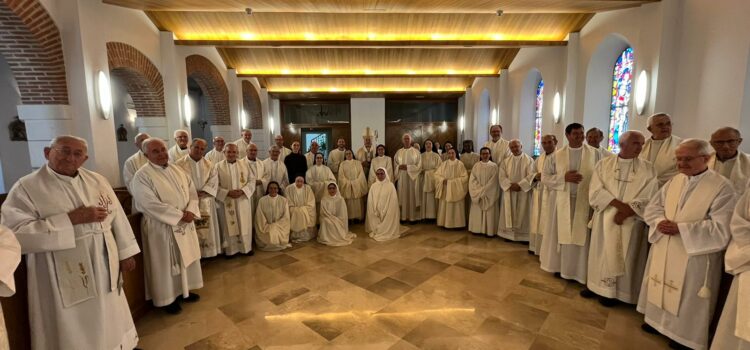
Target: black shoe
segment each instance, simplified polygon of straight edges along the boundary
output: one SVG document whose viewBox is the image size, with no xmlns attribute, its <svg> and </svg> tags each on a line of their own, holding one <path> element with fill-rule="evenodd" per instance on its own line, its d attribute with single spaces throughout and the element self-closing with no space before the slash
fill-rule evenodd
<svg viewBox="0 0 750 350">
<path fill-rule="evenodd" d="M 641 325 L 641 329 L 645 332 L 651 334 L 659 334 L 659 332 L 654 328 L 646 323 L 644 323 Z"/>
<path fill-rule="evenodd" d="M 182 296 L 182 301 L 188 303 L 194 303 L 200 300 L 200 296 L 197 294 L 193 293 L 189 293 L 189 295 L 187 298 L 183 297 Z"/>
<path fill-rule="evenodd" d="M 594 292 L 587 288 L 585 288 L 579 292 L 579 295 L 584 298 L 588 299 L 593 298 L 597 296 Z"/>
<path fill-rule="evenodd" d="M 254 251 L 252 250 L 250 251 L 244 255 L 248 256 L 254 256 Z"/>
<path fill-rule="evenodd" d="M 688 350 L 692 349 L 679 343 L 673 340 L 670 340 L 668 345 L 670 349 Z"/>
<path fill-rule="evenodd" d="M 505 238 L 503 238 L 504 242 L 508 242 L 509 243 L 514 242 L 512 240 Z"/>
<path fill-rule="evenodd" d="M 530 250 L 527 251 L 529 255 L 534 255 L 534 252 Z"/>
<path fill-rule="evenodd" d="M 163 310 L 167 313 L 171 315 L 176 315 L 182 312 L 182 309 L 177 300 L 174 301 L 174 302 L 166 306 L 160 308 Z"/>
<path fill-rule="evenodd" d="M 224 255 L 224 257 L 227 261 L 228 260 L 232 259 L 236 257 L 236 255 Z"/>
<path fill-rule="evenodd" d="M 598 300 L 601 305 L 605 307 L 612 307 L 616 306 L 621 303 L 620 302 L 619 300 L 613 298 L 599 297 L 599 299 Z"/>
<path fill-rule="evenodd" d="M 554 272 L 554 277 L 562 279 L 561 273 L 560 272 L 556 272 L 555 274 Z"/>
</svg>

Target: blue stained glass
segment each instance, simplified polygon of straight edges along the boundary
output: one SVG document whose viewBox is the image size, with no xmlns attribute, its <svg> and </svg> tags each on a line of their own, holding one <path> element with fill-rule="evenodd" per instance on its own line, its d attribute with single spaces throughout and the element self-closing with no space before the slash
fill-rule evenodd
<svg viewBox="0 0 750 350">
<path fill-rule="evenodd" d="M 619 153 L 619 139 L 621 134 L 628 130 L 628 119 L 629 105 L 632 89 L 632 82 L 634 59 L 633 49 L 629 47 L 623 51 L 615 62 L 613 74 L 612 95 L 609 122 L 608 149 L 614 153 Z"/>
<path fill-rule="evenodd" d="M 544 81 L 540 80 L 536 90 L 535 108 L 534 129 L 534 145 L 533 154 L 535 157 L 540 155 L 541 151 L 542 124 L 542 117 L 543 97 Z"/>
</svg>

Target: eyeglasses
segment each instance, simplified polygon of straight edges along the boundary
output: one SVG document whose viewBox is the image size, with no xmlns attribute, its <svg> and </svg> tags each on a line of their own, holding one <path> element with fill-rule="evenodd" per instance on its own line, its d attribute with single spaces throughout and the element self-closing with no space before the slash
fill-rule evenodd
<svg viewBox="0 0 750 350">
<path fill-rule="evenodd" d="M 732 145 L 736 145 L 740 143 L 741 141 L 741 139 L 732 139 L 728 140 L 720 140 L 710 141 L 710 143 L 717 146 Z"/>
<path fill-rule="evenodd" d="M 51 148 L 58 152 L 60 152 L 63 156 L 68 157 L 72 156 L 77 159 L 81 159 L 85 157 L 86 157 L 86 153 L 83 151 L 79 150 L 73 151 L 72 149 L 65 147 L 61 148 Z"/>
</svg>

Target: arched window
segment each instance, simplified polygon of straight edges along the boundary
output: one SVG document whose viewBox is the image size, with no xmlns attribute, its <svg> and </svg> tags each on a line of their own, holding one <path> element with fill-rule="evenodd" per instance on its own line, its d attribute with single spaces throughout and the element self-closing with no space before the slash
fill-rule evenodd
<svg viewBox="0 0 750 350">
<path fill-rule="evenodd" d="M 536 93 L 535 106 L 534 129 L 534 143 L 533 156 L 539 156 L 541 153 L 542 124 L 542 117 L 543 97 L 544 81 L 540 80 L 537 86 Z"/>
<path fill-rule="evenodd" d="M 614 67 L 612 89 L 612 95 L 610 112 L 608 142 L 608 149 L 615 153 L 619 153 L 619 138 L 621 134 L 628 130 L 628 118 L 629 104 L 632 88 L 632 75 L 634 59 L 633 49 L 628 46 L 620 55 L 616 61 Z"/>
</svg>

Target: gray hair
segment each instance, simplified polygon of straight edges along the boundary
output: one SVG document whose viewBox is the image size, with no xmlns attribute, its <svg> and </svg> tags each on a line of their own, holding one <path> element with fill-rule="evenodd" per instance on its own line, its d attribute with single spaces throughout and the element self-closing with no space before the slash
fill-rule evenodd
<svg viewBox="0 0 750 350">
<path fill-rule="evenodd" d="M 147 153 L 148 145 L 154 142 L 157 142 L 163 144 L 166 148 L 166 142 L 159 138 L 155 137 L 151 137 L 147 139 L 142 143 L 141 150 L 143 153 Z"/>
<path fill-rule="evenodd" d="M 190 135 L 189 134 L 186 130 L 182 129 L 178 129 L 173 132 L 173 137 L 175 138 L 177 137 L 179 133 L 185 133 L 186 135 Z"/>
<path fill-rule="evenodd" d="M 726 126 L 728 127 L 723 127 L 716 130 L 711 136 L 713 137 L 714 134 L 724 131 L 729 131 L 733 133 L 739 138 L 741 138 L 741 133 L 738 129 L 731 127 Z"/>
<path fill-rule="evenodd" d="M 647 118 L 647 126 L 651 126 L 653 119 L 660 117 L 666 117 L 670 119 L 671 122 L 671 117 L 668 113 L 660 112 L 652 115 Z"/>
<path fill-rule="evenodd" d="M 711 150 L 709 142 L 701 139 L 693 138 L 685 139 L 679 143 L 678 147 L 690 147 L 698 151 L 701 156 L 708 156 L 712 154 L 712 150 Z"/>
<path fill-rule="evenodd" d="M 278 150 L 280 150 L 280 148 L 276 145 L 274 145 L 270 147 L 269 151 Z"/>
<path fill-rule="evenodd" d="M 249 129 L 243 129 L 242 128 L 241 133 L 248 132 L 250 132 L 252 135 L 252 131 Z"/>
<path fill-rule="evenodd" d="M 191 142 L 191 144 L 195 144 L 197 142 L 201 142 L 205 144 L 207 146 L 208 144 L 206 140 L 201 138 L 193 138 Z"/>
<path fill-rule="evenodd" d="M 637 130 L 630 130 L 621 134 L 619 138 L 619 144 L 622 145 L 628 141 L 633 135 L 637 135 L 645 139 L 645 136 L 641 131 Z"/>
<path fill-rule="evenodd" d="M 151 136 L 147 133 L 139 133 L 135 135 L 134 140 L 136 142 L 141 138 L 145 136 L 147 138 L 149 138 Z"/>
<path fill-rule="evenodd" d="M 212 138 L 214 139 L 213 140 L 214 142 L 220 139 L 223 140 L 224 140 L 224 138 L 220 136 L 216 136 Z"/>
<path fill-rule="evenodd" d="M 509 146 L 510 144 L 510 143 L 514 143 L 515 142 L 522 146 L 522 142 L 518 139 L 513 139 L 509 141 Z"/>
<path fill-rule="evenodd" d="M 85 149 L 88 150 L 88 144 L 86 140 L 80 137 L 79 137 L 72 135 L 60 135 L 55 137 L 54 137 L 50 142 L 48 146 L 50 148 L 54 148 L 61 142 L 59 141 L 68 140 L 73 140 L 79 142 L 83 144 Z"/>
</svg>

